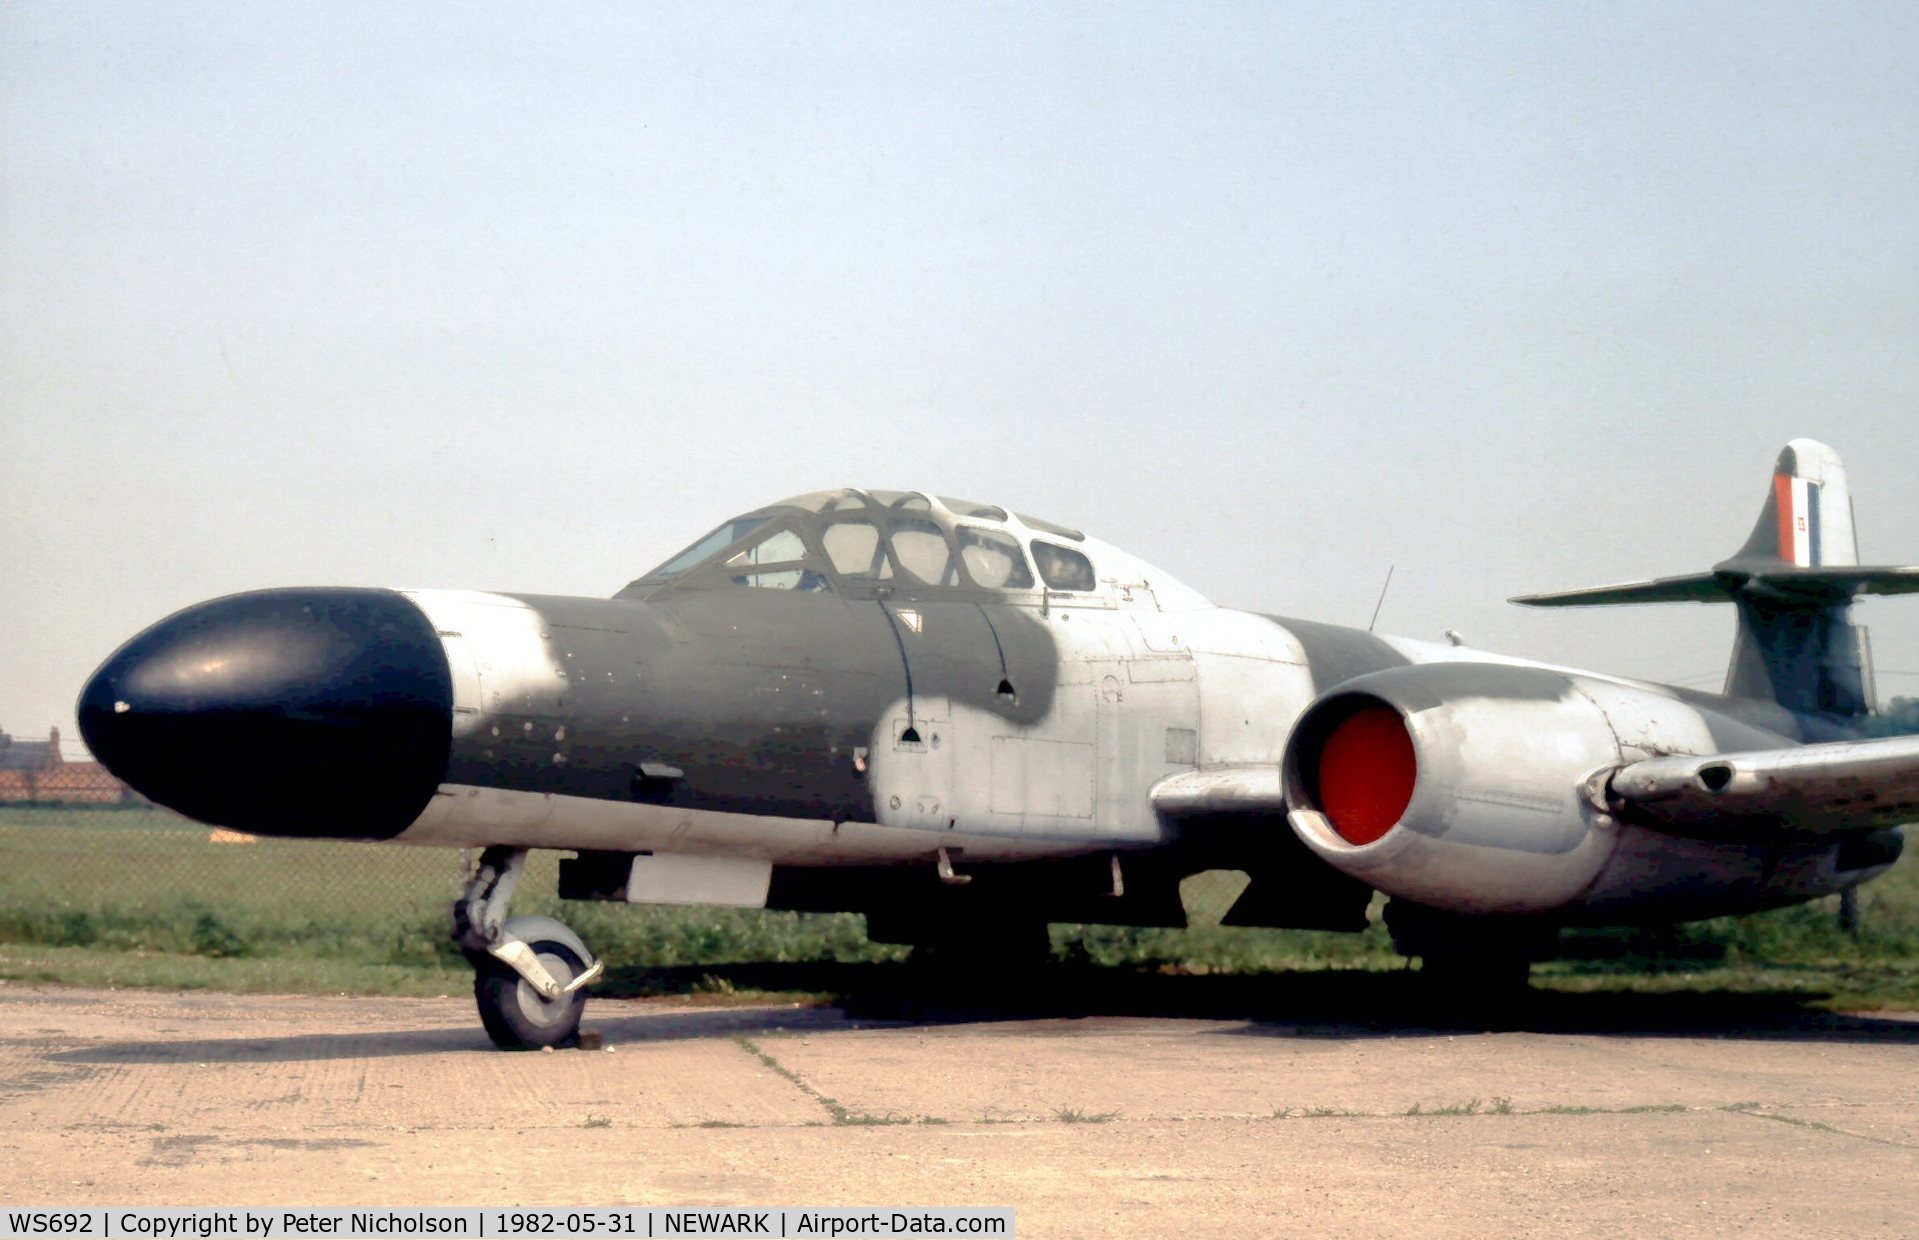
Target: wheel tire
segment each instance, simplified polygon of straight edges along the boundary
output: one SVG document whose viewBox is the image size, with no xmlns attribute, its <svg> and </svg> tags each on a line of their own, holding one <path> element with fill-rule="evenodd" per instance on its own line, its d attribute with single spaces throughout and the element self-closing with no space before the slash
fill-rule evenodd
<svg viewBox="0 0 1919 1240">
<path fill-rule="evenodd" d="M 575 1044 L 586 998 L 585 988 L 553 1001 L 544 1000 L 514 969 L 490 957 L 478 965 L 473 989 L 482 1024 L 494 1044 L 502 1050 L 533 1050 Z M 586 965 L 570 946 L 550 940 L 536 940 L 530 944 L 541 964 L 563 985 L 584 972 Z"/>
</svg>

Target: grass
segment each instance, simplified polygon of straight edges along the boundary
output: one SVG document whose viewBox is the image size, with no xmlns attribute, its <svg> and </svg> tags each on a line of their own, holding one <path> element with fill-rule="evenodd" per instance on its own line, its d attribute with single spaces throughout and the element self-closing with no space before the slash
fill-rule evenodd
<svg viewBox="0 0 1919 1240">
<path fill-rule="evenodd" d="M 162 812 L 142 809 L 0 809 L 0 976 L 104 984 L 436 994 L 470 985 L 470 974 L 450 940 L 449 909 L 462 881 L 457 852 L 341 842 L 261 839 L 248 844 L 209 843 L 209 829 Z M 900 959 L 904 950 L 867 943 L 861 917 L 706 908 L 674 908 L 565 903 L 556 898 L 557 854 L 535 852 L 512 910 L 560 916 L 612 962 L 641 961 L 654 970 L 737 962 L 880 961 Z M 673 982 L 675 990 L 730 998 L 740 988 L 724 975 L 698 974 Z"/>
<path fill-rule="evenodd" d="M 734 1039 L 737 1045 L 822 1107 L 836 1126 L 888 1126 L 907 1125 L 914 1122 L 911 1118 L 889 1113 L 885 1115 L 850 1111 L 835 1099 L 824 1095 L 800 1075 L 783 1064 L 753 1039 L 742 1036 Z"/>
<path fill-rule="evenodd" d="M 0 809 L 0 977 L 114 986 L 433 995 L 465 991 L 471 976 L 449 940 L 448 909 L 461 881 L 456 852 L 328 841 L 261 840 L 245 844 L 210 844 L 208 829 L 154 809 Z M 1536 987 L 1572 995 L 1595 993 L 1782 995 L 1841 1010 L 1919 1007 L 1919 865 L 1907 861 L 1860 893 L 1861 930 L 1852 935 L 1839 928 L 1835 899 L 1759 915 L 1697 923 L 1661 932 L 1583 932 L 1569 937 L 1570 957 L 1535 968 Z M 535 852 L 513 911 L 559 915 L 610 962 L 605 993 L 672 995 L 710 1003 L 831 994 L 890 975 L 905 949 L 868 943 L 858 915 L 562 903 L 555 897 L 556 854 Z M 1205 926 L 1185 930 L 1055 926 L 1054 955 L 1064 968 L 1159 977 L 1294 975 L 1293 986 L 1335 970 L 1361 977 L 1403 969 L 1378 923 L 1358 935 Z"/>
<path fill-rule="evenodd" d="M 1495 1099 L 1493 1107 L 1482 1112 L 1481 1099 L 1473 1098 L 1463 1102 L 1426 1107 L 1416 1101 L 1407 1111 L 1402 1113 L 1404 1117 L 1454 1117 L 1490 1114 L 1508 1115 L 1513 1114 L 1510 1098 Z"/>
<path fill-rule="evenodd" d="M 1503 1096 L 1494 1098 L 1488 1103 L 1482 1104 L 1482 1100 L 1476 1097 L 1462 1102 L 1426 1107 L 1416 1101 L 1407 1111 L 1402 1113 L 1403 1117 L 1449 1117 L 1487 1115 L 1507 1116 L 1515 1114 L 1511 1099 Z"/>
</svg>

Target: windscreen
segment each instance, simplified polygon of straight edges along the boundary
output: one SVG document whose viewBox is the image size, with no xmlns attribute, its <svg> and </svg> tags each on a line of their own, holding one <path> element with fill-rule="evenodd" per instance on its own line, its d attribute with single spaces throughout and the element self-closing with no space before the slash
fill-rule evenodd
<svg viewBox="0 0 1919 1240">
<path fill-rule="evenodd" d="M 705 561 L 720 551 L 747 536 L 771 519 L 765 515 L 748 515 L 727 521 L 662 565 L 649 572 L 642 580 L 659 580 L 671 578 Z"/>
</svg>

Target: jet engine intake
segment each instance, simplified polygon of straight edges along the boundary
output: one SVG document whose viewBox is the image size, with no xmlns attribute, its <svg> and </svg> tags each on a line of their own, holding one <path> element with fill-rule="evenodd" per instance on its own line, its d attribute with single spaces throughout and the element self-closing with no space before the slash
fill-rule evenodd
<svg viewBox="0 0 1919 1240">
<path fill-rule="evenodd" d="M 1281 770 L 1289 820 L 1303 842 L 1330 865 L 1384 892 L 1446 913 L 1540 915 L 1570 904 L 1595 880 L 1611 855 L 1618 837 L 1611 818 L 1585 792 L 1589 777 L 1619 766 L 1622 747 L 1606 715 L 1573 677 L 1549 669 L 1464 662 L 1399 668 L 1362 676 L 1337 687 L 1309 708 L 1292 732 Z"/>
</svg>

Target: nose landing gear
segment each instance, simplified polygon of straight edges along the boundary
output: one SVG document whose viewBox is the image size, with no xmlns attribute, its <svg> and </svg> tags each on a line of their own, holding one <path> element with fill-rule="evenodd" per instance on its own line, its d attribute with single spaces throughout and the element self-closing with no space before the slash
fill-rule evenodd
<svg viewBox="0 0 1919 1240">
<path fill-rule="evenodd" d="M 572 931 L 555 919 L 536 915 L 506 920 L 507 907 L 527 861 L 528 850 L 495 845 L 484 851 L 453 909 L 454 939 L 476 971 L 474 992 L 482 1024 L 495 1045 L 506 1050 L 531 1050 L 575 1044 L 586 997 L 585 988 L 605 971 Z"/>
</svg>

